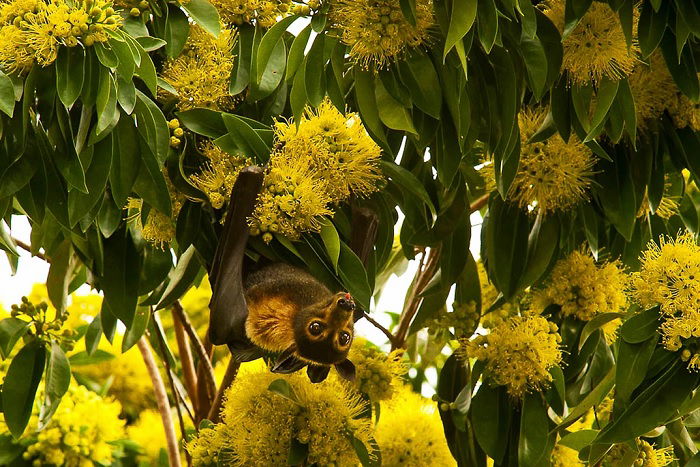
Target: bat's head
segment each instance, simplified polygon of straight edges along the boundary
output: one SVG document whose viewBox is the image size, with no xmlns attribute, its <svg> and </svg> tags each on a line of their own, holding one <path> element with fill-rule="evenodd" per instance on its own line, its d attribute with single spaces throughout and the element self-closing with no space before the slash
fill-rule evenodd
<svg viewBox="0 0 700 467">
<path fill-rule="evenodd" d="M 296 353 L 303 359 L 322 364 L 330 365 L 342 362 L 346 359 L 354 337 L 353 316 L 356 307 L 354 301 L 349 293 L 340 292 L 327 299 L 299 311 L 294 320 L 294 336 L 296 347 Z"/>
</svg>

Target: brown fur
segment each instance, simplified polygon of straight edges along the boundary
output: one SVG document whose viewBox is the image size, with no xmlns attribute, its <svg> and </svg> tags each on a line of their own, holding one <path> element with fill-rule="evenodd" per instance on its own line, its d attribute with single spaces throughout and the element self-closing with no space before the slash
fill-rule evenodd
<svg viewBox="0 0 700 467">
<path fill-rule="evenodd" d="M 332 294 L 326 287 L 306 272 L 286 264 L 273 264 L 251 275 L 246 284 L 246 299 L 248 306 L 248 318 L 246 322 L 246 333 L 252 342 L 263 349 L 275 352 L 280 352 L 291 348 L 296 350 L 295 354 L 303 360 L 326 364 L 332 364 L 344 360 L 352 342 L 353 330 L 353 312 L 338 305 L 339 300 L 345 297 L 345 293 Z M 324 326 L 322 334 L 315 336 L 309 332 L 309 327 L 316 320 Z M 351 335 L 348 344 L 344 346 L 340 345 L 339 336 L 343 331 Z"/>
</svg>

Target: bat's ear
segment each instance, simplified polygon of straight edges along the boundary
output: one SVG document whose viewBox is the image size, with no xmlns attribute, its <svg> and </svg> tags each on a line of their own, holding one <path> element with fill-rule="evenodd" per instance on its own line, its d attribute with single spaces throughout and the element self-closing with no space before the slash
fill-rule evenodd
<svg viewBox="0 0 700 467">
<path fill-rule="evenodd" d="M 354 364 L 348 359 L 346 359 L 341 362 L 336 364 L 335 363 L 335 367 L 341 377 L 353 383 L 355 379 L 355 373 L 356 373 Z"/>
<path fill-rule="evenodd" d="M 358 307 L 357 306 L 353 312 L 353 321 L 356 322 L 363 318 L 365 314 L 364 310 Z"/>
<path fill-rule="evenodd" d="M 330 371 L 330 366 L 325 366 L 309 365 L 307 368 L 307 374 L 309 378 L 312 383 L 320 383 L 326 379 Z"/>
<path fill-rule="evenodd" d="M 297 371 L 304 367 L 307 363 L 294 356 L 295 348 L 291 347 L 282 353 L 277 359 L 271 370 L 274 373 L 289 374 Z"/>
</svg>

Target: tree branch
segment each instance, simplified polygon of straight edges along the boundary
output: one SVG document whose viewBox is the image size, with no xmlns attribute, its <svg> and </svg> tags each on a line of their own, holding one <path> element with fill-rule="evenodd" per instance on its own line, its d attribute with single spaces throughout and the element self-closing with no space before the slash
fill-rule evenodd
<svg viewBox="0 0 700 467">
<path fill-rule="evenodd" d="M 473 203 L 470 204 L 470 213 L 476 212 L 486 205 L 490 196 L 490 193 L 487 193 L 476 199 Z"/>
<path fill-rule="evenodd" d="M 388 339 L 392 346 L 396 345 L 397 343 L 396 337 L 387 329 L 378 322 L 371 317 L 367 312 L 363 312 L 363 317 L 370 323 L 382 332 Z"/>
<path fill-rule="evenodd" d="M 399 322 L 395 337 L 395 341 L 392 345 L 392 350 L 399 348 L 404 348 L 410 325 L 418 310 L 423 298 L 421 295 L 432 278 L 435 274 L 438 266 L 438 260 L 440 256 L 440 246 L 430 249 L 429 253 L 424 253 L 413 281 L 413 287 L 399 319 Z"/>
<path fill-rule="evenodd" d="M 214 423 L 218 423 L 220 418 L 220 413 L 223 401 L 223 398 L 226 391 L 231 385 L 235 379 L 240 367 L 240 362 L 236 361 L 232 356 L 228 363 L 227 369 L 222 382 L 217 392 L 216 396 L 208 414 L 207 419 L 211 420 Z"/>
<path fill-rule="evenodd" d="M 43 253 L 39 252 L 35 253 L 32 252 L 30 245 L 20 240 L 13 237 L 12 236 L 12 240 L 17 246 L 26 251 L 48 263 L 50 263 L 51 259 Z"/>
<path fill-rule="evenodd" d="M 190 346 L 181 320 L 179 314 L 172 312 L 176 340 L 178 348 L 180 360 L 183 371 L 183 378 L 189 397 L 192 402 L 194 411 L 197 411 L 196 403 L 197 401 L 197 381 L 196 372 Z"/>
<path fill-rule="evenodd" d="M 216 392 L 216 384 L 213 369 L 209 355 L 200 339 L 184 311 L 179 301 L 175 301 L 172 307 L 173 315 L 178 317 L 198 356 L 203 367 L 203 375 L 206 389 L 210 402 L 214 399 Z"/>
<path fill-rule="evenodd" d="M 177 467 L 181 465 L 179 449 L 174 427 L 170 411 L 170 407 L 167 395 L 163 381 L 148 343 L 145 336 L 142 336 L 137 343 L 152 382 L 159 412 L 160 412 L 166 437 L 168 456 L 170 465 Z"/>
</svg>

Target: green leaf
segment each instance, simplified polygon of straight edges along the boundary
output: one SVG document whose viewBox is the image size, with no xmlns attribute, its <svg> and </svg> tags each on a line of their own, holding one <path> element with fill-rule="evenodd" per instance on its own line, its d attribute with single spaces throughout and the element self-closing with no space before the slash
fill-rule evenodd
<svg viewBox="0 0 700 467">
<path fill-rule="evenodd" d="M 436 216 L 436 210 L 434 205 L 424 186 L 413 173 L 394 163 L 384 160 L 380 160 L 380 166 L 383 174 L 393 182 L 397 184 L 400 188 L 405 190 L 412 194 L 425 203 L 433 216 Z"/>
<path fill-rule="evenodd" d="M 310 103 L 314 107 L 318 107 L 326 93 L 326 89 L 324 77 L 324 73 L 326 60 L 324 56 L 325 42 L 326 35 L 320 34 L 315 37 L 313 44 L 306 57 L 304 66 L 305 88 L 306 94 Z"/>
<path fill-rule="evenodd" d="M 51 351 L 47 362 L 44 383 L 45 401 L 40 413 L 40 418 L 39 425 L 40 429 L 46 426 L 58 407 L 63 396 L 67 391 L 69 387 L 71 378 L 71 371 L 70 364 L 62 348 L 55 341 L 51 345 Z"/>
<path fill-rule="evenodd" d="M 329 257 L 337 274 L 338 271 L 338 262 L 340 254 L 340 237 L 333 223 L 328 218 L 323 218 L 321 222 L 321 230 L 319 232 Z"/>
<path fill-rule="evenodd" d="M 452 0 L 452 13 L 450 16 L 450 21 L 447 33 L 443 55 L 443 63 L 452 48 L 469 32 L 476 18 L 477 10 L 477 0 Z"/>
<path fill-rule="evenodd" d="M 289 80 L 294 77 L 299 67 L 303 62 L 305 49 L 311 33 L 311 28 L 308 24 L 295 38 L 292 44 L 288 55 L 285 79 Z"/>
<path fill-rule="evenodd" d="M 170 134 L 165 117 L 160 109 L 153 101 L 140 91 L 136 90 L 137 102 L 135 108 L 135 114 L 137 119 L 138 125 L 137 129 L 149 146 L 156 157 L 160 166 L 162 166 L 168 155 Z"/>
<path fill-rule="evenodd" d="M 71 241 L 67 239 L 57 248 L 53 254 L 46 283 L 49 297 L 52 303 L 58 312 L 62 312 L 65 310 L 69 284 L 71 279 L 72 268 L 71 261 L 73 250 Z"/>
<path fill-rule="evenodd" d="M 196 133 L 212 138 L 217 138 L 227 133 L 228 131 L 223 121 L 221 112 L 200 108 L 180 112 L 176 114 L 181 123 L 190 130 Z"/>
<path fill-rule="evenodd" d="M 493 46 L 496 41 L 498 33 L 498 13 L 494 0 L 479 0 L 479 7 L 477 12 L 478 16 L 478 26 L 477 30 L 480 42 L 486 53 L 490 53 Z M 454 9 L 454 4 L 458 3 L 456 0 L 453 4 Z"/>
<path fill-rule="evenodd" d="M 287 460 L 287 465 L 294 466 L 299 465 L 303 465 L 304 461 L 307 459 L 309 451 L 309 445 L 304 443 L 299 442 L 296 438 L 292 438 L 290 446 L 289 454 Z"/>
<path fill-rule="evenodd" d="M 297 404 L 300 404 L 300 402 L 292 387 L 287 380 L 279 378 L 273 381 L 268 385 L 268 390 L 281 396 Z"/>
<path fill-rule="evenodd" d="M 122 353 L 124 353 L 136 344 L 139 339 L 143 336 L 148 326 L 151 312 L 149 307 L 137 306 L 132 325 L 127 329 L 122 342 Z"/>
<path fill-rule="evenodd" d="M 678 409 L 684 400 L 690 396 L 692 391 L 696 386 L 700 375 L 687 371 L 685 363 L 679 359 L 631 402 L 625 411 L 603 428 L 594 442 L 598 444 L 610 444 L 630 440 L 650 431 L 676 417 L 684 415 L 679 413 Z"/>
<path fill-rule="evenodd" d="M 149 90 L 153 95 L 157 94 L 158 81 L 156 69 L 149 55 L 137 41 L 126 34 L 125 36 L 130 44 L 138 51 L 140 59 L 135 70 L 135 74 L 145 83 Z M 195 0 L 198 1 L 206 1 L 204 0 Z"/>
<path fill-rule="evenodd" d="M 250 82 L 250 77 L 253 45 L 255 28 L 248 24 L 244 24 L 239 27 L 238 40 L 235 49 L 235 70 L 231 75 L 231 80 L 229 86 L 229 93 L 233 96 L 244 91 Z"/>
<path fill-rule="evenodd" d="M 613 80 L 603 79 L 599 85 L 596 95 L 597 99 L 597 103 L 591 122 L 591 128 L 583 142 L 588 142 L 595 138 L 602 131 L 608 113 L 617 93 L 619 85 L 619 80 Z"/>
<path fill-rule="evenodd" d="M 219 36 L 220 30 L 220 18 L 217 9 L 210 3 L 206 0 L 192 0 L 181 4 L 182 8 L 191 16 L 194 21 L 215 37 Z"/>
<path fill-rule="evenodd" d="M 506 452 L 511 421 L 511 414 L 508 403 L 508 396 L 503 386 L 491 387 L 483 383 L 472 400 L 471 417 L 474 433 L 479 444 L 486 454 L 493 459 L 497 465 L 501 464 Z"/>
<path fill-rule="evenodd" d="M 344 242 L 340 242 L 340 252 L 338 264 L 338 271 L 344 285 L 347 286 L 348 290 L 357 302 L 359 306 L 366 310 L 370 310 L 370 302 L 372 294 L 372 290 L 369 284 L 367 273 L 361 261 L 349 247 Z"/>
<path fill-rule="evenodd" d="M 6 374 L 2 390 L 2 405 L 5 422 L 14 438 L 18 439 L 23 433 L 29 421 L 31 414 L 36 392 L 44 371 L 46 356 L 46 350 L 41 341 L 34 339 L 25 345 L 13 359 Z"/>
<path fill-rule="evenodd" d="M 631 344 L 636 344 L 644 342 L 657 335 L 657 328 L 659 324 L 660 313 L 658 307 L 640 312 L 627 319 L 620 328 L 620 335 L 623 340 Z"/>
<path fill-rule="evenodd" d="M 645 378 L 647 369 L 658 340 L 658 335 L 654 335 L 644 342 L 636 344 L 631 344 L 622 339 L 620 340 L 618 353 L 616 361 L 616 377 L 615 402 L 625 405 L 630 399 L 633 392 Z"/>
<path fill-rule="evenodd" d="M 109 183 L 112 196 L 117 206 L 125 206 L 127 198 L 131 193 L 132 188 L 137 177 L 141 166 L 141 157 L 137 131 L 132 118 L 121 118 L 112 134 L 114 139 L 114 148 L 119 150 L 114 152 L 110 168 L 109 179 Z"/>
<path fill-rule="evenodd" d="M 169 275 L 169 282 L 166 289 L 155 308 L 156 310 L 168 307 L 176 300 L 178 299 L 191 287 L 201 268 L 199 261 L 196 255 L 196 251 L 194 246 L 190 246 L 179 258 L 176 266 Z M 147 303 L 143 301 L 142 305 Z"/>
<path fill-rule="evenodd" d="M 3 360 L 9 357 L 17 341 L 26 334 L 30 324 L 26 321 L 11 317 L 10 318 L 6 318 L 0 321 L 0 354 Z"/>
<path fill-rule="evenodd" d="M 245 154 L 256 157 L 259 162 L 263 162 L 268 161 L 271 149 L 248 123 L 236 115 L 230 114 L 223 114 L 223 121 L 231 136 L 239 147 Z"/>
<path fill-rule="evenodd" d="M 441 114 L 442 94 L 442 90 L 438 76 L 434 66 L 428 55 L 418 52 L 414 52 L 407 57 L 404 61 L 399 62 L 399 68 L 402 82 L 408 87 L 411 92 L 411 98 L 417 107 L 434 118 L 439 119 Z"/>
<path fill-rule="evenodd" d="M 96 315 L 88 326 L 85 336 L 85 343 L 86 351 L 87 355 L 92 355 L 96 352 L 102 333 L 101 314 Z"/>
<path fill-rule="evenodd" d="M 534 394 L 526 394 L 523 400 L 522 412 L 520 422 L 520 434 L 518 442 L 518 465 L 524 467 L 535 467 L 548 464 L 550 453 L 548 452 L 552 447 L 549 442 L 550 438 L 548 430 L 549 424 L 546 405 L 541 395 L 536 393 Z"/>
<path fill-rule="evenodd" d="M 623 313 L 604 312 L 596 315 L 589 321 L 587 322 L 582 331 L 579 339 L 578 350 L 580 352 L 586 342 L 591 335 L 606 324 L 616 319 L 624 318 L 626 315 Z"/>
<path fill-rule="evenodd" d="M 410 132 L 410 133 L 417 134 L 411 118 L 410 112 L 388 92 L 381 80 L 375 80 L 375 90 L 376 105 L 380 120 L 388 127 L 392 129 Z"/>
<path fill-rule="evenodd" d="M 68 192 L 68 210 L 70 222 L 73 226 L 90 213 L 97 204 L 102 199 L 110 173 L 112 162 L 114 149 L 113 145 L 114 139 L 111 134 L 94 146 L 94 153 L 89 167 L 86 173 L 86 182 L 88 190 L 87 194 L 81 193 L 76 190 Z M 126 158 L 132 157 L 127 155 Z"/>
<path fill-rule="evenodd" d="M 358 457 L 363 467 L 377 467 L 381 465 L 381 459 L 375 456 L 372 456 L 366 446 L 362 441 L 355 437 L 349 430 L 346 434 Z"/>
<path fill-rule="evenodd" d="M 170 3 L 168 6 L 163 38 L 166 40 L 165 51 L 169 58 L 175 58 L 180 54 L 184 47 L 189 34 L 190 27 L 187 15 L 179 8 Z"/>
<path fill-rule="evenodd" d="M 600 403 L 608 394 L 614 385 L 615 381 L 615 368 L 612 368 L 594 389 L 589 392 L 586 396 L 579 404 L 572 408 L 568 415 L 560 423 L 556 429 L 560 430 L 569 426 L 589 411 L 591 407 Z"/>
<path fill-rule="evenodd" d="M 274 48 L 275 48 L 285 32 L 299 17 L 294 15 L 285 18 L 274 24 L 265 34 L 261 40 L 257 50 L 256 59 L 256 70 L 257 74 L 256 81 L 260 82 Z"/>
<path fill-rule="evenodd" d="M 56 63 L 56 88 L 60 101 L 68 108 L 73 105 L 81 93 L 85 76 L 85 50 L 81 47 L 59 47 Z"/>
<path fill-rule="evenodd" d="M 565 446 L 578 451 L 591 444 L 599 432 L 598 430 L 589 429 L 585 429 L 572 432 L 561 437 L 557 444 Z"/>
<path fill-rule="evenodd" d="M 84 351 L 71 355 L 69 359 L 71 366 L 81 366 L 97 364 L 111 360 L 112 360 L 116 357 L 114 355 L 106 351 L 98 349 L 91 355 Z"/>
<path fill-rule="evenodd" d="M 554 217 L 546 217 L 538 213 L 538 215 L 528 237 L 527 258 L 526 264 L 518 284 L 518 289 L 521 290 L 533 284 L 542 277 L 550 264 L 557 250 L 559 240 L 560 228 L 558 220 Z"/>
<path fill-rule="evenodd" d="M 541 97 L 546 89 L 548 65 L 547 56 L 546 52 L 539 39 L 535 37 L 531 39 L 527 38 L 522 38 L 520 43 L 522 56 L 525 64 L 530 85 L 536 97 Z"/>
<path fill-rule="evenodd" d="M 127 229 L 123 227 L 104 241 L 104 270 L 103 279 L 100 284 L 104 293 L 104 301 L 108 306 L 111 313 L 122 321 L 129 328 L 132 324 L 138 297 L 138 284 L 140 265 L 140 256 Z"/>
<path fill-rule="evenodd" d="M 100 83 L 98 88 L 98 92 L 96 104 L 98 119 L 96 127 L 96 134 L 99 135 L 109 127 L 114 119 L 114 114 L 116 110 L 117 96 L 117 89 L 115 81 L 108 69 L 104 69 L 100 76 Z"/>
</svg>

